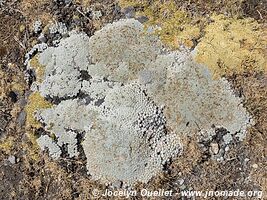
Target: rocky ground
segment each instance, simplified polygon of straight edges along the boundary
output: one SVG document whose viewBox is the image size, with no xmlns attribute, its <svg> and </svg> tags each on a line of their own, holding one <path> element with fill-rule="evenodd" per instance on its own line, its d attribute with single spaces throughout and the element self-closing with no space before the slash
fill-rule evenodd
<svg viewBox="0 0 267 200">
<path fill-rule="evenodd" d="M 226 148 L 222 138 L 224 130 L 217 130 L 217 136 L 203 142 L 196 136 L 181 138 L 184 145 L 183 155 L 176 160 L 158 176 L 153 178 L 148 184 L 140 184 L 136 186 L 137 191 L 144 187 L 150 190 L 166 189 L 178 192 L 172 199 L 188 199 L 181 196 L 181 191 L 186 190 L 213 191 L 235 190 L 267 192 L 267 165 L 266 161 L 267 121 L 267 80 L 266 69 L 267 45 L 266 30 L 267 0 L 220 1 L 214 2 L 201 0 L 183 1 L 140 1 L 122 0 L 117 2 L 109 0 L 98 1 L 92 0 L 75 0 L 71 1 L 51 0 L 40 1 L 36 0 L 0 0 L 0 127 L 0 199 L 93 199 L 92 193 L 94 189 L 104 191 L 106 186 L 96 181 L 91 180 L 86 171 L 86 161 L 83 156 L 73 159 L 65 157 L 55 161 L 45 152 L 41 152 L 35 142 L 35 137 L 42 132 L 42 128 L 37 129 L 30 133 L 26 126 L 28 122 L 26 109 L 29 105 L 30 85 L 36 77 L 27 71 L 24 64 L 26 54 L 37 44 L 45 42 L 52 47 L 61 38 L 63 33 L 49 34 L 48 27 L 53 23 L 62 22 L 68 31 L 75 30 L 82 31 L 91 36 L 106 24 L 127 17 L 134 17 L 148 25 L 160 23 L 164 29 L 158 34 L 165 43 L 167 48 L 177 49 L 181 42 L 193 50 L 197 45 L 202 52 L 208 52 L 208 58 L 214 58 L 207 45 L 217 48 L 216 37 L 222 38 L 226 44 L 226 48 L 232 51 L 239 60 L 219 52 L 214 56 L 217 60 L 212 62 L 204 56 L 198 56 L 198 61 L 207 64 L 214 72 L 214 76 L 225 77 L 231 84 L 237 96 L 242 97 L 244 106 L 253 117 L 255 124 L 250 128 L 244 141 L 235 141 L 228 145 L 228 151 L 220 155 L 223 161 L 219 162 L 214 158 L 222 148 Z M 226 28 L 226 32 L 221 35 L 216 35 L 222 23 Z M 248 51 L 253 53 L 249 59 L 243 57 Z M 236 41 L 241 43 L 239 50 L 234 46 Z M 177 26 L 170 26 L 178 20 Z M 132 199 L 142 199 L 141 195 Z M 232 64 L 241 67 L 231 68 Z M 170 197 L 162 197 L 162 199 L 170 199 Z M 26 73 L 31 78 L 25 78 Z M 44 37 L 39 37 L 42 32 Z M 38 26 L 37 20 L 41 22 Z"/>
</svg>

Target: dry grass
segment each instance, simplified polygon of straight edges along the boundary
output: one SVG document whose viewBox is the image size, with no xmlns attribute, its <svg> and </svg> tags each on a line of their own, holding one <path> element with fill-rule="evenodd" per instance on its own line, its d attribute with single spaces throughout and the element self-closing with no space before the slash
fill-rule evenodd
<svg viewBox="0 0 267 200">
<path fill-rule="evenodd" d="M 22 1 L 20 4 L 20 5 L 19 9 L 25 18 L 26 18 L 27 22 L 28 25 L 32 25 L 36 20 L 40 20 L 43 24 L 47 24 L 49 21 L 53 21 L 53 18 L 49 11 L 50 6 L 52 2 L 53 1 L 47 0 L 22 0 Z"/>
<path fill-rule="evenodd" d="M 248 152 L 251 166 L 255 164 L 259 167 L 255 168 L 251 168 L 250 175 L 254 182 L 258 184 L 266 195 L 267 189 L 267 174 L 265 169 L 267 168 L 266 158 L 267 156 L 267 148 L 266 150 L 267 142 L 267 74 L 254 72 L 245 73 L 234 76 L 234 86 L 238 92 L 242 94 L 245 98 L 245 105 L 248 111 L 253 115 L 255 122 L 255 126 L 250 129 L 246 139 L 245 145 Z"/>
</svg>

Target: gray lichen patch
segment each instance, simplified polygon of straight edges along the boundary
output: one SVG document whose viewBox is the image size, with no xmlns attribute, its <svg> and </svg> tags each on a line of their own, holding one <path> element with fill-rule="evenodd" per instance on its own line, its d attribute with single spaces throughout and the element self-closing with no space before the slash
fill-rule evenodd
<svg viewBox="0 0 267 200">
<path fill-rule="evenodd" d="M 245 129 L 250 122 L 251 118 L 243 106 L 241 100 L 235 96 L 227 80 L 223 79 L 213 80 L 211 75 L 207 67 L 195 63 L 192 59 L 192 55 L 188 52 L 177 52 L 175 55 L 171 54 L 168 56 L 170 61 L 173 60 L 166 73 L 166 83 L 152 94 L 157 103 L 165 104 L 166 106 L 165 112 L 169 125 L 177 132 L 191 134 L 198 132 L 200 130 L 203 132 L 209 132 L 213 130 L 213 127 L 224 127 L 232 134 L 241 133 L 238 135 L 245 135 Z M 243 139 L 242 136 L 238 139 Z"/>
<path fill-rule="evenodd" d="M 178 136 L 174 134 L 168 134 L 165 117 L 163 116 L 162 109 L 158 108 L 145 94 L 143 90 L 136 84 L 127 84 L 127 85 L 115 88 L 109 91 L 103 104 L 99 109 L 99 114 L 98 119 L 93 122 L 91 130 L 87 133 L 83 144 L 85 153 L 88 159 L 87 166 L 90 174 L 96 179 L 100 179 L 105 182 L 114 182 L 118 180 L 122 181 L 127 184 L 132 184 L 137 181 L 146 182 L 159 172 L 161 171 L 163 165 L 172 157 L 174 157 L 181 152 L 181 145 Z"/>
<path fill-rule="evenodd" d="M 58 47 L 49 47 L 47 50 L 40 54 L 39 63 L 46 66 L 45 75 L 45 80 L 40 84 L 39 89 L 42 96 L 52 98 L 56 97 L 60 98 L 76 96 L 81 88 L 81 82 L 80 78 L 81 74 L 81 70 L 86 70 L 90 60 L 88 51 L 90 47 L 84 44 L 88 44 L 89 38 L 84 34 L 71 33 L 69 37 L 65 39 L 60 43 Z"/>
<path fill-rule="evenodd" d="M 56 136 L 57 144 L 60 146 L 67 145 L 67 150 L 70 157 L 76 156 L 78 155 L 77 146 L 77 134 L 79 133 L 81 134 L 86 131 L 90 130 L 91 122 L 92 119 L 90 115 L 90 111 L 86 111 L 86 106 L 79 104 L 78 100 L 67 100 L 63 101 L 58 105 L 48 109 L 39 110 L 36 115 L 37 119 L 41 122 L 45 124 L 45 130 L 52 133 Z"/>
<path fill-rule="evenodd" d="M 105 69 L 108 70 L 109 75 L 115 80 L 121 81 L 124 80 L 132 79 L 137 75 L 138 71 L 146 66 L 158 56 L 161 50 L 161 44 L 159 40 L 154 36 L 145 32 L 143 25 L 139 21 L 132 19 L 126 20 L 120 20 L 119 22 L 107 25 L 102 29 L 96 32 L 90 39 L 89 45 L 90 49 L 89 51 L 92 57 L 92 61 L 95 63 L 100 63 L 97 65 L 105 65 Z M 98 72 L 102 73 L 101 71 Z"/>
<path fill-rule="evenodd" d="M 49 154 L 52 158 L 57 159 L 60 157 L 61 151 L 59 146 L 47 135 L 43 135 L 41 136 L 37 139 L 38 146 L 39 145 L 41 149 L 42 150 L 46 150 L 46 148 L 48 149 L 49 153 Z"/>
<path fill-rule="evenodd" d="M 207 67 L 195 63 L 192 58 L 191 52 L 184 50 L 180 52 L 166 52 L 158 39 L 144 31 L 143 25 L 136 20 L 128 19 L 109 24 L 90 38 L 82 33 L 72 32 L 68 38 L 62 39 L 58 47 L 49 47 L 38 56 L 38 60 L 46 68 L 42 83 L 37 83 L 37 89 L 44 98 L 58 99 L 56 103 L 52 108 L 38 110 L 35 117 L 44 124 L 45 130 L 55 135 L 56 139 L 52 144 L 48 136 L 40 138 L 42 148 L 46 146 L 51 149 L 50 154 L 54 156 L 54 142 L 59 147 L 67 146 L 69 157 L 78 156 L 77 145 L 77 135 L 84 135 L 82 146 L 87 159 L 87 169 L 93 179 L 106 183 L 114 183 L 118 181 L 132 185 L 139 181 L 145 183 L 160 172 L 164 166 L 177 157 L 182 151 L 182 145 L 179 139 L 180 135 L 188 136 L 196 133 L 206 138 L 213 137 L 216 133 L 215 129 L 219 127 L 227 130 L 224 138 L 229 144 L 234 136 L 241 141 L 245 137 L 246 129 L 251 123 L 250 117 L 242 105 L 242 100 L 234 95 L 229 84 L 226 79 L 213 80 Z M 48 144 L 44 145 L 46 138 Z"/>
</svg>

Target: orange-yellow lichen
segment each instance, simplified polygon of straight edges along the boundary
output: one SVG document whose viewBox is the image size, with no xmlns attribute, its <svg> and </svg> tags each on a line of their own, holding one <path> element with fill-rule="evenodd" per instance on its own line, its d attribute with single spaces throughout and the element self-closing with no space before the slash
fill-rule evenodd
<svg viewBox="0 0 267 200">
<path fill-rule="evenodd" d="M 215 79 L 228 74 L 229 75 L 234 72 L 239 73 L 248 70 L 254 70 L 267 71 L 267 33 L 267 29 L 263 29 L 257 22 L 251 19 L 231 19 L 221 15 L 211 17 L 214 21 L 205 28 L 206 33 L 197 47 L 196 61 L 207 65 L 213 73 Z"/>
</svg>

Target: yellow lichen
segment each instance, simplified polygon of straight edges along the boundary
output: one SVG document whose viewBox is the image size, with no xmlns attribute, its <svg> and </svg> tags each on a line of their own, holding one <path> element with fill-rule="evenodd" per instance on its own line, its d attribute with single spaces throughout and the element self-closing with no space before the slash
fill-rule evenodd
<svg viewBox="0 0 267 200">
<path fill-rule="evenodd" d="M 121 7 L 125 8 L 126 7 L 132 6 L 141 11 L 136 12 L 137 16 L 144 16 L 148 17 L 148 21 L 145 23 L 146 27 L 157 27 L 156 34 L 160 36 L 161 41 L 171 48 L 178 48 L 181 44 L 181 43 L 192 48 L 193 44 L 193 40 L 199 37 L 200 29 L 196 26 L 190 26 L 191 21 L 192 21 L 186 12 L 178 8 L 178 7 L 173 0 L 166 1 L 162 1 L 158 0 L 152 2 L 150 1 L 139 1 L 125 0 L 121 0 L 120 3 Z"/>
<path fill-rule="evenodd" d="M 44 76 L 45 70 L 45 66 L 41 65 L 39 61 L 38 60 L 38 55 L 37 55 L 33 57 L 30 62 L 30 67 L 34 69 L 36 74 L 36 81 L 40 83 L 41 82 L 42 82 Z"/>
<path fill-rule="evenodd" d="M 174 45 L 178 46 L 182 44 L 187 47 L 190 48 L 194 46 L 194 42 L 193 41 L 198 39 L 199 37 L 200 39 L 200 28 L 196 26 L 190 25 L 189 24 L 184 26 L 184 30 L 179 34 L 176 37 L 176 44 Z"/>
<path fill-rule="evenodd" d="M 119 3 L 122 8 L 129 7 L 129 6 L 138 7 L 147 7 L 149 5 L 149 1 L 147 0 L 119 0 Z"/>
<path fill-rule="evenodd" d="M 26 107 L 27 118 L 26 119 L 26 127 L 29 128 L 40 128 L 41 126 L 41 125 L 35 118 L 35 112 L 39 109 L 43 109 L 52 107 L 52 104 L 44 99 L 38 92 L 34 92 L 29 96 L 28 103 Z"/>
<path fill-rule="evenodd" d="M 21 81 L 14 80 L 14 82 L 12 82 L 11 86 L 11 90 L 14 91 L 18 92 L 21 96 L 22 95 L 25 89 L 25 83 L 20 80 Z"/>
<path fill-rule="evenodd" d="M 228 18 L 222 15 L 220 15 L 211 17 L 214 21 L 205 28 L 206 33 L 197 47 L 196 61 L 207 65 L 211 70 L 213 72 L 214 78 L 232 74 L 233 72 L 240 73 L 248 70 L 254 70 L 267 71 L 267 54 L 266 50 L 267 44 L 267 29 L 263 29 L 257 22 L 251 19 L 238 19 Z"/>
<path fill-rule="evenodd" d="M 13 137 L 9 137 L 7 138 L 3 141 L 0 142 L 0 147 L 1 151 L 2 151 L 8 154 L 12 149 L 14 143 L 14 139 Z"/>
<path fill-rule="evenodd" d="M 26 111 L 27 116 L 26 119 L 26 127 L 27 133 L 26 131 L 27 136 L 31 143 L 30 150 L 30 152 L 29 153 L 32 159 L 36 160 L 38 159 L 37 152 L 39 152 L 39 147 L 36 141 L 37 138 L 36 137 L 34 133 L 34 130 L 40 128 L 41 126 L 40 122 L 38 122 L 35 118 L 35 112 L 39 109 L 43 109 L 52 107 L 52 104 L 44 99 L 38 92 L 35 92 L 31 94 L 28 99 L 28 103 L 25 109 Z"/>
<path fill-rule="evenodd" d="M 30 142 L 31 143 L 23 144 L 25 145 L 25 149 L 29 150 L 28 151 L 28 153 L 27 153 L 30 158 L 34 160 L 38 160 L 39 156 L 38 155 L 39 150 L 39 146 L 36 140 L 37 138 L 34 133 L 34 130 L 32 129 L 28 130 L 27 130 L 26 134 Z"/>
<path fill-rule="evenodd" d="M 170 47 L 174 48 L 178 47 L 176 42 L 176 38 L 182 31 L 184 25 L 190 22 L 189 21 L 185 12 L 178 10 L 174 2 L 171 1 L 163 4 L 159 2 L 161 1 L 155 1 L 155 2 L 152 6 L 148 6 L 148 7 L 144 9 L 144 11 L 143 15 L 147 16 L 149 19 L 146 25 L 151 26 L 157 26 L 161 28 L 156 32 L 159 36 L 162 42 L 169 46 Z"/>
</svg>

